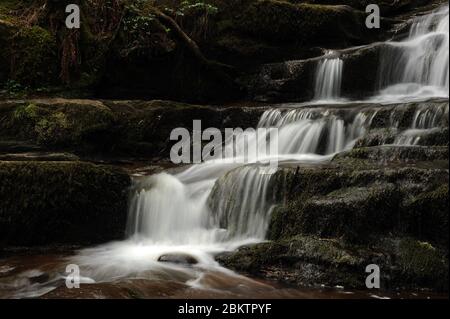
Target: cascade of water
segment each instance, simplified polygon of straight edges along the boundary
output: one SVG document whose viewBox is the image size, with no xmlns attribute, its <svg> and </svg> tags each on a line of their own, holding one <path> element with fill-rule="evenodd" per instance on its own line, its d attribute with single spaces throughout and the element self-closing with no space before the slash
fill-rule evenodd
<svg viewBox="0 0 450 319">
<path fill-rule="evenodd" d="M 268 223 L 272 202 L 268 198 L 268 187 L 272 175 L 261 174 L 259 170 L 249 165 L 233 171 L 233 169 L 243 165 L 225 158 L 208 161 L 202 164 L 192 166 L 180 174 L 172 175 L 164 173 L 148 177 L 136 182 L 131 202 L 128 230 L 129 235 L 138 235 L 154 242 L 168 244 L 200 244 L 217 243 L 225 240 L 238 240 L 253 238 L 263 240 Z M 351 148 L 356 140 L 363 135 L 372 117 L 364 112 L 356 113 L 345 120 L 335 113 L 318 109 L 300 109 L 283 112 L 275 109 L 266 111 L 261 117 L 259 127 L 278 128 L 278 157 L 300 161 L 319 161 L 329 159 L 333 154 Z M 246 136 L 250 145 L 264 146 L 268 143 L 267 132 L 261 136 L 252 135 Z M 238 149 L 236 156 L 242 156 L 243 151 Z M 224 147 L 233 147 L 232 143 Z M 237 135 L 237 140 L 244 137 Z"/>
<path fill-rule="evenodd" d="M 326 58 L 321 60 L 318 64 L 315 79 L 315 91 L 314 100 L 321 100 L 330 101 L 338 99 L 340 97 L 341 89 L 343 66 L 343 60 L 339 58 Z"/>
<path fill-rule="evenodd" d="M 382 54 L 379 72 L 379 86 L 381 90 L 381 95 L 386 97 L 403 96 L 420 96 L 424 97 L 431 96 L 448 96 L 449 84 L 449 6 L 444 7 L 431 14 L 416 18 L 413 22 L 408 38 L 404 41 L 400 42 L 386 42 L 386 48 Z"/>
<path fill-rule="evenodd" d="M 282 154 L 304 154 L 308 153 L 330 155 L 353 147 L 355 141 L 364 134 L 373 117 L 363 112 L 358 112 L 348 123 L 335 114 L 319 109 L 304 109 L 290 110 L 283 114 L 280 110 L 275 109 L 266 111 L 262 116 L 258 126 L 265 127 L 277 127 L 279 130 L 279 152 Z"/>
<path fill-rule="evenodd" d="M 410 128 L 404 131 L 395 139 L 394 144 L 401 145 L 416 145 L 420 143 L 422 136 L 438 131 L 440 127 L 445 126 L 443 122 L 448 121 L 449 109 L 449 104 L 430 105 L 425 104 L 418 106 L 418 107 L 414 114 Z"/>
<path fill-rule="evenodd" d="M 273 189 L 269 187 L 271 181 L 274 175 L 270 174 L 262 174 L 258 167 L 252 166 L 244 166 L 228 173 L 219 179 L 212 190 L 209 202 L 215 221 L 222 229 L 226 230 L 223 238 L 228 240 L 231 238 L 253 238 L 264 239 L 270 218 L 269 218 L 275 201 Z"/>
<path fill-rule="evenodd" d="M 128 225 L 127 229 L 130 240 L 113 247 L 114 253 L 107 252 L 108 248 L 102 247 L 82 253 L 75 262 L 90 269 L 104 269 L 103 274 L 108 271 L 114 279 L 132 271 L 149 269 L 149 264 L 165 276 L 158 259 L 164 253 L 188 253 L 193 255 L 203 267 L 216 265 L 210 254 L 235 247 L 243 243 L 264 240 L 274 202 L 273 175 L 261 174 L 257 165 L 245 165 L 234 162 L 232 158 L 212 159 L 200 164 L 191 166 L 180 173 L 172 175 L 164 173 L 135 180 L 130 201 Z M 313 162 L 328 160 L 336 153 L 352 148 L 356 140 L 364 135 L 376 113 L 372 111 L 343 112 L 338 109 L 301 108 L 283 112 L 278 109 L 267 110 L 261 117 L 258 128 L 278 128 L 278 153 L 274 154 L 280 161 Z M 403 42 L 392 42 L 387 45 L 393 49 L 386 52 L 381 72 L 381 87 L 386 89 L 383 94 L 399 94 L 408 93 L 418 87 L 448 89 L 448 6 L 442 10 L 417 20 L 412 27 L 409 39 Z M 338 58 L 326 58 L 318 63 L 315 87 L 315 100 L 334 100 L 339 98 L 342 78 L 343 61 Z M 411 129 L 424 130 L 438 126 L 443 117 L 448 117 L 448 104 L 446 109 L 434 111 L 426 108 L 417 108 Z M 267 135 L 257 136 L 246 136 L 251 145 L 263 145 L 269 142 Z M 395 128 L 400 125 L 394 114 L 391 120 Z M 415 138 L 398 143 L 417 143 Z M 103 280 L 102 274 L 95 274 L 95 278 Z M 237 150 L 236 157 L 242 156 L 242 150 Z M 257 159 L 250 158 L 250 163 L 256 164 Z M 191 268 L 189 277 L 196 277 Z M 186 276 L 184 267 L 180 276 Z M 123 271 L 119 272 L 116 267 L 123 267 Z M 245 137 L 236 135 L 237 140 Z M 98 258 L 91 260 L 94 253 Z"/>
</svg>

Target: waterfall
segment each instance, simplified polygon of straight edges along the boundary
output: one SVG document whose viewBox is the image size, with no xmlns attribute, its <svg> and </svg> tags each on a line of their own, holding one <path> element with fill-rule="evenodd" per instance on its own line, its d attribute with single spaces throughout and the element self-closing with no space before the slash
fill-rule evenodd
<svg viewBox="0 0 450 319">
<path fill-rule="evenodd" d="M 247 238 L 255 238 L 264 239 L 270 218 L 270 215 L 276 201 L 275 194 L 273 187 L 269 187 L 274 175 L 272 174 L 261 174 L 258 168 L 253 166 L 245 166 L 234 170 L 221 177 L 215 185 L 211 193 L 209 200 L 209 204 L 216 224 L 226 231 L 224 239 L 229 239 L 234 237 Z"/>
<path fill-rule="evenodd" d="M 430 14 L 415 19 L 410 30 L 409 35 L 404 41 L 398 42 L 386 42 L 386 48 L 382 54 L 379 72 L 379 87 L 381 90 L 381 95 L 389 98 L 396 96 L 413 96 L 418 97 L 437 96 L 448 97 L 449 83 L 449 8 L 448 5 Z"/>
<path fill-rule="evenodd" d="M 272 174 L 261 174 L 258 166 L 235 163 L 226 159 L 214 159 L 192 166 L 180 173 L 173 175 L 163 173 L 136 180 L 132 191 L 128 229 L 129 236 L 137 236 L 158 244 L 206 244 L 255 239 L 263 240 L 269 223 L 271 209 L 275 201 L 271 184 Z M 338 110 L 334 112 L 315 108 L 307 108 L 282 111 L 275 109 L 267 110 L 261 117 L 258 127 L 278 128 L 278 152 L 277 157 L 281 160 L 294 160 L 298 162 L 317 162 L 329 160 L 335 153 L 352 148 L 356 140 L 362 136 L 370 124 L 372 116 L 364 111 L 352 112 L 344 118 L 340 116 Z M 267 135 L 261 136 L 249 136 L 249 143 L 254 144 L 268 143 Z"/>
<path fill-rule="evenodd" d="M 259 174 L 256 168 L 257 160 L 250 158 L 249 165 L 236 163 L 227 158 L 221 159 L 213 158 L 201 164 L 194 165 L 177 174 L 163 173 L 135 180 L 130 202 L 129 217 L 127 230 L 130 237 L 138 236 L 152 242 L 175 245 L 186 244 L 208 244 L 246 238 L 264 239 L 265 233 L 274 199 L 270 196 L 271 175 Z M 278 128 L 278 151 L 275 155 L 280 161 L 317 162 L 329 160 L 334 154 L 352 148 L 357 140 L 364 135 L 375 115 L 375 111 L 356 111 L 342 112 L 338 108 L 332 109 L 303 107 L 296 109 L 269 109 L 261 116 L 258 128 Z M 416 19 L 413 24 L 408 39 L 402 42 L 389 42 L 388 46 L 394 50 L 387 50 L 382 65 L 382 86 L 391 88 L 400 84 L 408 86 L 412 85 L 433 86 L 448 89 L 448 6 L 436 12 Z M 342 76 L 343 60 L 328 53 L 317 65 L 315 84 L 315 99 L 320 100 L 339 99 Z M 397 139 L 397 143 L 416 143 L 418 131 L 433 129 L 443 117 L 448 116 L 448 109 L 420 107 L 415 112 L 410 129 Z M 268 142 L 267 136 L 245 135 L 251 145 L 263 145 Z M 233 140 L 245 138 L 240 134 Z M 238 150 L 237 156 L 242 156 L 242 150 Z M 225 148 L 234 146 L 230 142 Z"/>
<path fill-rule="evenodd" d="M 209 193 L 202 191 L 209 189 L 213 184 L 206 182 L 188 187 L 175 177 L 166 173 L 162 173 L 135 181 L 130 209 L 127 230 L 128 235 L 139 234 L 155 242 L 162 242 L 174 244 L 199 243 L 204 242 L 213 241 L 215 233 L 206 231 L 208 224 L 208 211 L 205 211 L 205 204 Z"/>
<path fill-rule="evenodd" d="M 248 163 L 238 163 L 233 159 L 243 156 L 243 149 L 238 149 L 236 154 L 231 157 L 209 159 L 200 164 L 183 167 L 181 171 L 134 178 L 131 193 L 127 229 L 128 239 L 118 244 L 83 251 L 77 258 L 74 263 L 96 271 L 91 277 L 102 281 L 106 275 L 115 279 L 138 270 L 145 271 L 156 270 L 158 276 L 167 276 L 167 267 L 177 271 L 179 276 L 187 281 L 199 278 L 200 268 L 217 270 L 218 266 L 212 254 L 234 249 L 241 245 L 265 240 L 272 210 L 277 201 L 279 190 L 275 189 L 277 174 L 261 174 L 259 158 L 250 158 Z M 245 139 L 253 146 L 264 146 L 272 142 L 267 135 L 271 129 L 278 129 L 277 153 L 267 157 L 276 157 L 280 163 L 320 163 L 329 161 L 335 154 L 352 148 L 357 140 L 364 136 L 381 106 L 364 109 L 357 107 L 347 109 L 336 107 L 314 107 L 304 105 L 288 108 L 281 106 L 264 111 L 257 127 L 269 129 L 263 136 L 239 134 L 233 137 L 233 141 Z M 448 7 L 415 20 L 408 39 L 402 42 L 389 42 L 383 56 L 380 71 L 380 86 L 383 96 L 402 95 L 427 95 L 426 91 L 447 96 L 449 83 L 448 76 Z M 424 104 L 416 107 L 409 128 L 400 134 L 395 143 L 400 144 L 417 144 L 422 134 L 438 128 L 448 117 L 448 105 L 433 107 Z M 340 58 L 327 57 L 318 62 L 315 81 L 315 100 L 337 100 L 340 96 L 343 62 Z M 196 268 L 168 266 L 158 262 L 160 256 L 167 253 L 188 254 L 195 257 L 200 266 Z M 405 113 L 411 110 L 400 107 L 399 113 L 394 107 L 380 126 L 389 125 L 396 131 L 404 126 Z M 225 149 L 234 147 L 231 141 L 227 141 Z"/>
<path fill-rule="evenodd" d="M 430 106 L 426 104 L 419 105 L 415 112 L 409 129 L 402 132 L 395 138 L 394 144 L 399 145 L 418 145 L 420 142 L 423 136 L 439 131 L 440 127 L 448 126 L 449 104 L 444 104 L 432 105 Z"/>
<path fill-rule="evenodd" d="M 355 141 L 364 134 L 372 119 L 366 112 L 357 112 L 346 121 L 338 115 L 326 110 L 305 108 L 290 110 L 284 113 L 277 109 L 270 110 L 265 112 L 260 119 L 259 126 L 266 127 L 277 127 L 279 130 L 279 152 L 282 154 L 315 154 L 330 155 L 353 147 Z"/>
<path fill-rule="evenodd" d="M 341 89 L 342 76 L 343 66 L 343 60 L 339 58 L 326 58 L 321 60 L 318 64 L 316 73 L 315 78 L 315 90 L 314 99 L 317 100 L 331 101 L 336 100 L 340 97 Z"/>
</svg>

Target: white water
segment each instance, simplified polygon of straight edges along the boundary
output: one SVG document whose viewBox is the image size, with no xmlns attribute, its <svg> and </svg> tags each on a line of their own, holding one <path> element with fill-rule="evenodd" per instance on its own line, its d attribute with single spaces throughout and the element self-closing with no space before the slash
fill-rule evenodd
<svg viewBox="0 0 450 319">
<path fill-rule="evenodd" d="M 449 103 L 431 107 L 426 104 L 419 106 L 415 112 L 410 128 L 402 132 L 396 137 L 394 144 L 399 145 L 418 145 L 423 137 L 424 136 L 439 131 L 439 127 L 445 126 L 442 124 L 443 119 L 448 119 L 449 113 Z M 398 123 L 392 123 L 394 127 L 398 127 Z"/>
<path fill-rule="evenodd" d="M 382 56 L 379 71 L 379 85 L 380 91 L 379 96 L 375 98 L 390 101 L 418 99 L 423 99 L 433 97 L 448 97 L 449 85 L 449 8 L 447 4 L 431 14 L 416 18 L 413 22 L 408 38 L 403 41 L 397 42 L 391 41 L 386 43 L 387 47 Z"/>
<path fill-rule="evenodd" d="M 341 92 L 341 88 L 343 67 L 344 63 L 342 59 L 338 58 L 325 58 L 320 60 L 317 67 L 315 79 L 315 91 L 314 100 L 317 101 L 322 101 L 322 102 L 339 100 Z"/>
</svg>

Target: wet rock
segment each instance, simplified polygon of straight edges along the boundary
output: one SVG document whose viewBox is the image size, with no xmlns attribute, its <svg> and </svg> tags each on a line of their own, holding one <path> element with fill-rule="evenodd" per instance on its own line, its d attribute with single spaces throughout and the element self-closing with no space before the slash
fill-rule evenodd
<svg viewBox="0 0 450 319">
<path fill-rule="evenodd" d="M 290 61 L 279 63 L 262 65 L 253 76 L 249 76 L 245 79 L 248 93 L 250 97 L 259 101 L 275 101 L 279 102 L 286 101 L 302 101 L 311 100 L 314 96 L 314 81 L 315 71 L 317 60 L 308 60 L 306 61 Z"/>
<path fill-rule="evenodd" d="M 395 140 L 398 135 L 398 130 L 394 128 L 395 129 L 389 128 L 380 128 L 378 129 L 374 129 L 367 133 L 361 138 L 356 142 L 355 147 L 359 148 L 364 147 L 369 147 L 382 145 L 389 144 L 393 144 Z"/>
<path fill-rule="evenodd" d="M 381 238 L 375 243 L 368 245 L 356 245 L 347 243 L 339 239 L 329 239 L 306 236 L 297 236 L 291 238 L 273 242 L 244 247 L 230 255 L 221 255 L 217 258 L 220 263 L 235 270 L 242 271 L 258 276 L 304 287 L 311 286 L 317 287 L 323 285 L 331 287 L 340 286 L 347 288 L 366 289 L 365 282 L 366 276 L 365 269 L 368 264 L 380 265 L 382 289 L 409 288 L 433 288 L 437 290 L 448 290 L 448 261 L 446 257 L 446 252 L 428 243 L 409 238 L 395 238 L 391 237 Z"/>
<path fill-rule="evenodd" d="M 181 294 L 188 289 L 185 284 L 171 281 L 145 280 L 141 279 L 131 279 L 113 283 L 81 284 L 79 289 L 69 289 L 63 285 L 40 297 L 42 299 L 110 299 L 135 299 L 158 298 L 168 298 L 178 294 Z"/>
<path fill-rule="evenodd" d="M 449 132 L 448 127 L 446 128 L 439 128 L 426 132 L 423 134 L 421 134 L 417 143 L 418 145 L 431 146 L 447 146 L 448 148 L 449 142 Z"/>
<path fill-rule="evenodd" d="M 158 260 L 160 262 L 173 263 L 178 264 L 182 264 L 193 265 L 198 263 L 197 259 L 190 255 L 181 253 L 177 253 L 175 254 L 165 254 L 159 257 Z"/>
<path fill-rule="evenodd" d="M 38 283 L 40 284 L 45 283 L 49 281 L 50 277 L 48 273 L 44 273 L 30 277 L 29 278 L 30 283 Z"/>
<path fill-rule="evenodd" d="M 371 46 L 349 51 L 349 52 L 344 51 L 341 56 L 344 64 L 342 77 L 341 94 L 343 97 L 355 99 L 362 99 L 375 94 L 377 87 L 378 71 L 380 60 L 380 55 L 383 49 L 383 45 L 371 45 Z"/>
<path fill-rule="evenodd" d="M 445 246 L 448 238 L 441 229 L 448 229 L 448 215 L 446 211 L 448 205 L 444 204 L 449 195 L 445 187 L 448 182 L 448 168 L 413 167 L 369 165 L 356 166 L 354 162 L 348 160 L 336 168 L 304 169 L 284 169 L 280 174 L 285 176 L 278 181 L 285 183 L 285 192 L 282 203 L 273 212 L 269 230 L 269 238 L 276 240 L 298 235 L 305 234 L 328 238 L 341 238 L 351 242 L 370 242 L 381 236 L 387 236 L 393 233 L 411 236 Z M 430 223 L 424 223 L 422 228 L 416 227 L 422 216 L 428 216 Z M 436 203 L 431 212 L 428 205 Z M 412 210 L 411 204 L 418 205 Z M 423 195 L 426 199 L 421 199 Z"/>
</svg>

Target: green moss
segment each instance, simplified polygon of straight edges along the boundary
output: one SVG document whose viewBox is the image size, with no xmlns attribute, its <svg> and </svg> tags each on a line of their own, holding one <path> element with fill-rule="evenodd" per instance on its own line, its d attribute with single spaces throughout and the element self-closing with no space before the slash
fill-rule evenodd
<svg viewBox="0 0 450 319">
<path fill-rule="evenodd" d="M 400 241 L 398 249 L 398 262 L 406 281 L 410 280 L 415 282 L 418 285 L 428 285 L 432 284 L 437 285 L 442 289 L 448 289 L 448 259 L 444 258 L 443 254 L 436 248 L 429 243 L 406 238 Z"/>
<path fill-rule="evenodd" d="M 402 211 L 402 217 L 405 221 L 402 228 L 406 232 L 416 234 L 418 238 L 423 238 L 444 246 L 448 244 L 449 236 L 448 228 L 449 226 L 449 220 L 448 211 L 449 207 L 448 203 L 449 199 L 449 190 L 448 185 L 442 185 L 430 191 L 421 193 L 416 196 L 409 196 L 405 202 Z"/>
<path fill-rule="evenodd" d="M 20 106 L 14 111 L 13 116 L 13 120 L 17 121 L 18 122 L 31 121 L 35 120 L 38 116 L 38 108 L 35 104 L 31 103 L 29 104 L 25 104 L 21 106 Z"/>
<path fill-rule="evenodd" d="M 13 0 L 4 0 L 0 1 L 0 20 L 10 21 L 14 21 L 14 19 L 11 14 L 11 11 L 16 10 L 19 4 L 19 1 Z"/>
<path fill-rule="evenodd" d="M 100 242 L 122 238 L 126 221 L 128 189 L 130 182 L 128 175 L 116 168 L 79 162 L 0 162 L 0 200 L 2 204 L 0 208 L 0 243 L 8 245 L 47 245 L 60 243 L 73 244 L 86 244 Z"/>
<path fill-rule="evenodd" d="M 70 103 L 66 103 L 54 104 L 49 107 L 44 105 L 37 105 L 33 103 L 20 105 L 15 109 L 9 117 L 9 128 L 12 133 L 19 137 L 32 139 L 41 145 L 52 148 L 84 145 L 86 148 L 95 147 L 101 147 L 103 143 L 107 142 L 106 134 L 110 137 L 114 130 L 115 117 L 111 110 L 104 106 L 97 103 L 90 104 L 81 102 Z"/>
<path fill-rule="evenodd" d="M 49 31 L 37 26 L 25 27 L 20 29 L 11 40 L 10 54 L 11 66 L 11 78 L 24 85 L 28 85 L 40 87 L 47 83 L 50 79 L 54 79 L 57 72 L 57 46 L 55 37 Z"/>
<path fill-rule="evenodd" d="M 224 128 L 232 126 L 247 128 L 255 126 L 263 109 L 253 108 L 243 109 L 239 107 L 218 108 L 207 106 L 191 105 L 177 102 L 165 101 L 108 101 L 52 99 L 26 101 L 0 102 L 0 137 L 7 141 L 16 141 L 25 140 L 29 143 L 37 143 L 43 149 L 66 151 L 74 152 L 80 155 L 117 155 L 130 157 L 137 156 L 164 156 L 168 159 L 171 146 L 167 139 L 174 127 L 181 127 L 192 128 L 192 120 L 201 120 L 203 128 L 213 127 Z"/>
</svg>

